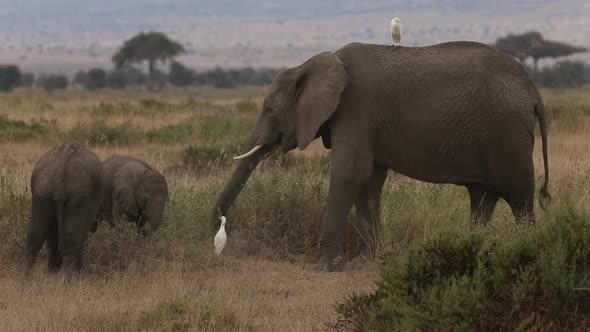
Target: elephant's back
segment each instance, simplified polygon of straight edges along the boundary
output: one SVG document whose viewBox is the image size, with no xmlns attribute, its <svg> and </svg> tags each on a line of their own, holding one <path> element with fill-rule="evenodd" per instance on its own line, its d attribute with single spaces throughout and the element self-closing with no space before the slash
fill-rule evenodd
<svg viewBox="0 0 590 332">
<path fill-rule="evenodd" d="M 143 164 L 147 163 L 141 159 L 130 156 L 124 155 L 113 155 L 107 159 L 103 161 L 104 175 L 105 179 L 111 179 L 114 173 L 121 167 L 125 164 L 132 161 L 137 162 Z"/>
<path fill-rule="evenodd" d="M 376 145 L 375 158 L 400 173 L 429 182 L 457 182 L 456 178 L 475 179 L 483 177 L 484 168 L 476 167 L 498 141 L 522 141 L 522 151 L 531 151 L 534 134 L 534 105 L 541 102 L 538 92 L 529 75 L 517 61 L 497 50 L 483 44 L 471 42 L 451 42 L 431 46 L 411 48 L 361 44 L 351 44 L 337 52 L 349 74 L 349 83 L 343 94 L 345 108 L 340 109 L 344 113 L 363 112 L 370 122 Z"/>
<path fill-rule="evenodd" d="M 370 100 L 369 104 L 358 105 L 368 110 L 386 106 L 379 104 L 385 101 L 396 101 L 390 107 L 396 112 L 424 113 L 424 117 L 431 117 L 433 110 L 442 117 L 477 107 L 482 111 L 499 112 L 525 112 L 524 117 L 531 117 L 534 104 L 542 103 L 539 92 L 530 76 L 520 63 L 497 49 L 481 43 L 464 41 L 445 43 L 423 47 L 404 47 L 356 43 L 350 44 L 337 51 L 337 55 L 345 65 L 348 75 L 348 84 L 343 96 L 358 100 Z M 459 106 L 467 108 L 461 110 Z M 371 98 L 361 98 L 367 96 Z"/>
<path fill-rule="evenodd" d="M 80 143 L 75 142 L 67 142 L 58 147 L 54 148 L 42 156 L 36 164 L 32 174 L 31 181 L 32 193 L 36 196 L 53 196 L 56 191 L 75 192 L 88 181 L 93 187 L 100 186 L 102 179 L 102 165 L 99 158 L 95 154 Z"/>
<path fill-rule="evenodd" d="M 497 78 L 509 79 L 518 84 L 525 85 L 537 90 L 530 76 L 521 64 L 516 60 L 495 48 L 482 43 L 467 41 L 456 41 L 421 47 L 405 47 L 371 44 L 351 43 L 336 51 L 336 55 L 340 58 L 345 65 L 350 79 L 362 78 L 368 75 L 377 75 L 383 79 L 399 78 L 409 85 L 415 84 L 419 86 L 427 85 L 438 86 L 443 86 L 449 83 L 471 81 L 480 82 Z"/>
</svg>

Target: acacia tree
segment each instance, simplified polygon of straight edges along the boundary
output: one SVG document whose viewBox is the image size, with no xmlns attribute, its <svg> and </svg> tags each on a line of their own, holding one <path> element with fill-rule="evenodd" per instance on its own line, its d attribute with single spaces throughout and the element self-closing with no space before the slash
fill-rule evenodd
<svg viewBox="0 0 590 332">
<path fill-rule="evenodd" d="M 580 52 L 586 52 L 587 49 L 570 45 L 558 41 L 545 40 L 539 32 L 533 31 L 517 35 L 509 35 L 505 37 L 497 39 L 494 46 L 504 52 L 516 58 L 524 64 L 528 57 L 532 57 L 534 62 L 534 74 L 537 75 L 538 71 L 538 60 L 544 58 L 554 58 L 566 56 Z"/>
<path fill-rule="evenodd" d="M 528 55 L 532 57 L 534 62 L 534 70 L 535 76 L 538 72 L 538 60 L 544 58 L 554 58 L 566 56 L 576 53 L 582 52 L 586 52 L 587 50 L 581 47 L 577 47 L 567 44 L 561 42 L 546 40 L 542 40 L 541 42 L 535 44 L 527 51 Z"/>
<path fill-rule="evenodd" d="M 121 68 L 127 65 L 147 61 L 149 73 L 148 82 L 148 86 L 152 89 L 154 81 L 154 75 L 156 68 L 158 62 L 165 62 L 175 57 L 180 54 L 186 52 L 180 43 L 170 39 L 164 33 L 152 31 L 147 33 L 142 32 L 125 42 L 121 48 L 113 55 L 112 60 L 117 68 Z"/>
</svg>

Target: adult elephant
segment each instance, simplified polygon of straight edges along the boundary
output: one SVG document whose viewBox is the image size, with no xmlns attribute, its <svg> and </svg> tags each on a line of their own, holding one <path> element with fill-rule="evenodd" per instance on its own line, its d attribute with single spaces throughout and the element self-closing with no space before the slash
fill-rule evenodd
<svg viewBox="0 0 590 332">
<path fill-rule="evenodd" d="M 112 225 L 115 218 L 124 217 L 137 225 L 138 231 L 143 231 L 143 227 L 148 224 L 152 231 L 156 231 L 164 220 L 164 212 L 168 197 L 168 191 L 167 182 L 164 176 L 152 167 L 146 161 L 131 156 L 121 155 L 114 155 L 103 161 L 105 189 L 102 196 L 99 216 L 99 220 L 106 220 Z"/>
<path fill-rule="evenodd" d="M 535 181 L 532 154 L 534 142 L 535 116 L 539 119 L 543 148 L 545 180 L 541 188 L 542 198 L 549 200 L 548 180 L 547 136 L 543 102 L 534 83 L 521 64 L 498 50 L 476 42 L 450 42 L 426 47 L 397 47 L 352 43 L 333 53 L 327 52 L 316 55 L 298 67 L 283 70 L 276 75 L 264 100 L 263 110 L 254 129 L 244 154 L 216 203 L 212 218 L 226 213 L 259 161 L 278 146 L 285 152 L 295 148 L 304 149 L 316 138 L 321 137 L 325 147 L 332 150 L 330 185 L 326 209 L 321 227 L 320 266 L 330 268 L 342 252 L 345 223 L 351 207 L 355 204 L 364 238 L 369 240 L 369 248 L 374 251 L 380 235 L 380 197 L 388 169 L 422 181 L 434 183 L 450 183 L 467 187 L 471 202 L 471 217 L 474 222 L 488 222 L 500 196 L 508 202 L 516 218 L 536 222 L 533 210 Z"/>
<path fill-rule="evenodd" d="M 48 267 L 51 272 L 60 269 L 64 259 L 69 267 L 78 271 L 82 266 L 83 253 L 87 235 L 98 209 L 102 188 L 102 164 L 97 156 L 78 142 L 69 142 L 51 150 L 41 157 L 36 164 L 31 176 L 32 210 L 26 244 L 26 273 L 29 274 L 35 262 L 37 254 L 45 242 L 47 242 L 49 257 Z"/>
</svg>

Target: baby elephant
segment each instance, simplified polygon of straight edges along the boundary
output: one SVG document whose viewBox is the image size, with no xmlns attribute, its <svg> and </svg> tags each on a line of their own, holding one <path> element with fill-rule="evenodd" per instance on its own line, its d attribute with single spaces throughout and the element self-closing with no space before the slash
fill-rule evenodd
<svg viewBox="0 0 590 332">
<path fill-rule="evenodd" d="M 40 249 L 46 240 L 49 254 L 48 266 L 50 271 L 59 271 L 63 261 L 69 267 L 75 270 L 80 270 L 82 266 L 82 257 L 87 235 L 99 207 L 102 190 L 103 168 L 99 158 L 79 142 L 69 142 L 53 149 L 48 152 L 39 159 L 34 168 L 31 179 L 32 203 L 32 213 L 28 231 L 26 246 L 26 275 L 30 273 Z"/>
<path fill-rule="evenodd" d="M 130 221 L 136 223 L 138 231 L 143 232 L 143 227 L 146 223 L 150 225 L 151 230 L 156 231 L 163 221 L 165 205 L 168 199 L 168 193 L 167 182 L 163 175 L 149 165 L 143 160 L 129 156 L 119 155 L 114 155 L 103 162 L 105 190 L 102 197 L 99 219 L 106 220 L 112 225 L 114 220 L 124 216 Z"/>
</svg>

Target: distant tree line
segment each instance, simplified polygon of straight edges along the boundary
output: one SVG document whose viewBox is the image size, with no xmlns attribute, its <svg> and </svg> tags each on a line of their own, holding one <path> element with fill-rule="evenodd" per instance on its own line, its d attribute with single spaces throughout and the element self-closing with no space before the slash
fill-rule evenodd
<svg viewBox="0 0 590 332">
<path fill-rule="evenodd" d="M 169 81 L 172 85 L 179 86 L 204 85 L 210 85 L 223 88 L 230 88 L 245 85 L 263 85 L 270 84 L 275 75 L 281 69 L 266 68 L 256 69 L 249 67 L 238 69 L 223 69 L 219 67 L 210 70 L 199 72 L 193 70 L 174 60 L 170 65 L 169 76 Z"/>
<path fill-rule="evenodd" d="M 169 73 L 156 69 L 152 74 L 151 84 L 149 74 L 146 74 L 139 69 L 130 65 L 120 68 L 115 68 L 109 71 L 99 68 L 94 68 L 87 71 L 80 71 L 75 74 L 72 83 L 90 90 L 106 88 L 121 89 L 131 86 L 142 86 L 147 84 L 156 89 L 168 84 L 179 87 L 211 85 L 216 87 L 225 88 L 232 88 L 245 85 L 265 85 L 270 83 L 276 74 L 278 70 L 269 68 L 255 69 L 250 67 L 239 69 L 224 69 L 217 67 L 211 70 L 201 71 L 196 71 L 178 62 L 174 61 L 170 64 Z"/>
<path fill-rule="evenodd" d="M 159 87 L 169 84 L 178 87 L 202 86 L 207 85 L 223 88 L 232 88 L 247 85 L 269 85 L 279 69 L 268 68 L 256 69 L 250 67 L 238 69 L 223 69 L 219 67 L 210 70 L 196 71 L 178 62 L 171 62 L 168 74 L 157 69 L 153 75 L 153 84 Z M 116 68 L 107 71 L 101 68 L 93 68 L 87 71 L 79 71 L 73 77 L 70 84 L 90 90 L 96 90 L 105 88 L 116 89 L 124 89 L 128 87 L 138 87 L 145 86 L 148 81 L 148 75 L 136 67 L 128 66 L 121 68 Z M 527 67 L 539 86 L 560 88 L 577 87 L 590 83 L 590 65 L 584 62 L 567 60 L 557 62 L 552 66 L 542 67 L 535 75 L 533 67 Z M 42 74 L 37 77 L 32 73 L 22 73 L 16 65 L 0 65 L 0 91 L 9 91 L 18 87 L 38 87 L 50 92 L 56 90 L 67 88 L 70 83 L 67 77 L 61 74 Z"/>
<path fill-rule="evenodd" d="M 124 67 L 107 70 L 100 68 L 93 68 L 87 71 L 83 70 L 77 72 L 70 81 L 67 76 L 60 74 L 41 74 L 36 77 L 32 72 L 22 73 L 17 65 L 0 65 L 0 91 L 10 91 L 18 87 L 36 87 L 44 89 L 49 92 L 67 88 L 70 84 L 90 90 L 96 90 L 105 88 L 116 89 L 124 89 L 128 87 L 138 87 L 147 85 L 149 81 L 149 75 L 134 66 L 129 65 Z M 219 67 L 210 70 L 196 71 L 174 60 L 170 65 L 168 74 L 158 69 L 153 72 L 151 86 L 158 88 L 168 84 L 173 86 L 182 87 L 209 85 L 222 88 L 232 88 L 245 85 L 269 85 L 279 70 L 270 68 L 255 69 L 250 67 L 238 69 L 223 69 Z"/>
<path fill-rule="evenodd" d="M 0 91 L 8 92 L 18 87 L 30 88 L 34 86 L 41 87 L 48 91 L 67 88 L 68 84 L 68 79 L 65 75 L 59 74 L 55 74 L 47 75 L 43 74 L 36 78 L 34 73 L 28 72 L 22 72 L 18 66 L 14 65 L 0 65 Z"/>
<path fill-rule="evenodd" d="M 535 79 L 538 85 L 544 87 L 560 88 L 575 87 L 579 87 L 590 82 L 590 65 L 581 61 L 570 61 L 566 60 L 555 63 L 553 66 L 545 67 L 537 72 Z M 534 68 L 529 70 L 534 72 Z"/>
<path fill-rule="evenodd" d="M 107 88 L 118 89 L 134 86 L 146 86 L 150 89 L 158 89 L 167 84 L 181 87 L 207 85 L 224 88 L 231 88 L 244 85 L 269 85 L 279 69 L 268 68 L 256 69 L 250 67 L 239 69 L 223 69 L 219 67 L 204 71 L 196 71 L 175 60 L 175 57 L 185 52 L 183 46 L 162 33 L 153 31 L 146 33 L 142 32 L 127 40 L 115 53 L 112 58 L 114 69 L 108 71 L 101 68 L 93 68 L 87 71 L 78 71 L 73 78 L 72 84 L 91 90 Z M 590 82 L 590 65 L 577 61 L 560 61 L 549 67 L 538 69 L 538 60 L 545 58 L 557 58 L 580 52 L 586 52 L 585 48 L 570 45 L 556 41 L 546 40 L 539 32 L 532 31 L 517 35 L 509 35 L 499 39 L 492 45 L 519 60 L 525 65 L 528 58 L 533 58 L 533 68 L 527 67 L 539 85 L 547 87 L 577 87 Z M 49 91 L 68 88 L 69 83 L 68 78 L 62 74 L 40 75 L 35 81 L 35 75 L 31 73 L 22 73 L 17 65 L 0 65 L 0 91 L 10 91 L 16 87 L 31 87 L 35 85 Z M 148 69 L 147 75 L 134 65 L 147 63 Z M 158 65 L 169 63 L 168 72 L 162 71 Z"/>
</svg>

